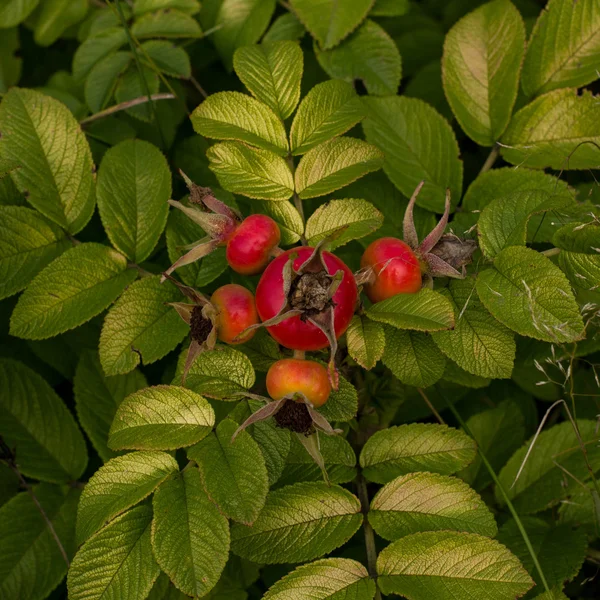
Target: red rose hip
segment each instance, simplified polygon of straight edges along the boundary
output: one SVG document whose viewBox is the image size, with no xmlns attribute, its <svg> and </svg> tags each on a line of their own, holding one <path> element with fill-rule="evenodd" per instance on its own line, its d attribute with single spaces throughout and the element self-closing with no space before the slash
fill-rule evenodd
<svg viewBox="0 0 600 600">
<path fill-rule="evenodd" d="M 276 400 L 298 393 L 303 394 L 316 409 L 323 405 L 328 399 L 331 392 L 331 387 L 326 368 L 317 362 L 301 359 L 282 359 L 273 364 L 267 373 L 266 382 L 268 392 L 270 397 Z"/>
<path fill-rule="evenodd" d="M 217 289 L 209 300 L 216 310 L 216 324 L 219 341 L 229 344 L 238 344 L 246 342 L 254 336 L 255 330 L 248 331 L 245 335 L 238 339 L 235 338 L 247 328 L 258 323 L 258 317 L 254 297 L 252 293 L 242 286 L 235 284 L 227 284 Z"/>
<path fill-rule="evenodd" d="M 243 275 L 254 275 L 262 272 L 280 241 L 280 231 L 276 222 L 271 218 L 265 215 L 255 214 L 244 219 L 227 241 L 226 258 L 229 265 L 234 271 Z"/>
<path fill-rule="evenodd" d="M 364 290 L 371 302 L 376 303 L 399 294 L 415 293 L 421 289 L 422 281 L 421 266 L 417 257 L 409 245 L 398 239 L 389 237 L 385 237 L 372 242 L 366 249 L 361 259 L 361 269 L 372 269 L 372 280 L 364 284 Z"/>
<path fill-rule="evenodd" d="M 327 337 L 319 327 L 309 321 L 327 314 L 333 307 L 333 322 L 336 340 L 347 330 L 354 313 L 358 295 L 356 283 L 352 271 L 336 256 L 328 252 L 322 252 L 322 260 L 327 270 L 319 263 L 319 270 L 312 269 L 295 278 L 287 295 L 284 283 L 284 271 L 291 256 L 295 256 L 292 266 L 296 272 L 315 253 L 313 248 L 304 246 L 291 249 L 281 254 L 268 265 L 259 282 L 256 292 L 256 304 L 258 313 L 262 321 L 267 321 L 278 315 L 286 303 L 290 310 L 297 310 L 302 312 L 267 328 L 272 337 L 280 344 L 290 349 L 297 350 L 312 351 L 326 348 L 329 344 Z M 327 294 L 332 282 L 331 276 L 341 271 L 342 278 L 333 296 L 329 298 Z"/>
</svg>

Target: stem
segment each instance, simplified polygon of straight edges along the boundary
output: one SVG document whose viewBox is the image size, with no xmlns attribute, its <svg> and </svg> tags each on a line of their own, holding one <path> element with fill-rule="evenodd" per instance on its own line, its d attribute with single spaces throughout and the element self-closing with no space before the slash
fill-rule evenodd
<svg viewBox="0 0 600 600">
<path fill-rule="evenodd" d="M 479 176 L 491 169 L 497 159 L 499 155 L 499 146 L 495 144 L 482 167 L 478 175 Z"/>
<path fill-rule="evenodd" d="M 547 257 L 551 257 L 557 255 L 561 252 L 561 248 L 552 248 L 541 252 L 541 254 L 542 254 Z"/>
<path fill-rule="evenodd" d="M 306 223 L 302 201 L 295 190 L 293 196 L 294 204 L 296 208 L 302 219 L 303 225 Z M 293 157 L 290 153 L 287 158 L 287 162 L 291 172 L 294 177 L 295 174 L 295 169 Z M 303 233 L 303 235 L 301 236 L 302 244 L 306 246 L 306 239 Z"/>
<path fill-rule="evenodd" d="M 375 581 L 376 589 L 375 600 L 381 600 L 381 594 L 377 585 L 377 572 L 376 568 L 377 554 L 374 533 L 373 529 L 368 520 L 368 514 L 370 505 L 366 481 L 360 471 L 355 481 L 359 499 L 361 503 L 361 508 L 363 515 L 363 528 L 364 532 L 367 557 L 367 566 L 370 577 Z"/>
<path fill-rule="evenodd" d="M 52 523 L 40 503 L 31 487 L 24 478 L 14 461 L 14 457 L 11 451 L 9 449 L 9 458 L 4 461 L 17 476 L 22 486 L 29 494 L 41 515 L 57 545 L 62 556 L 68 568 L 70 567 L 70 562 L 68 556 Z M 5 446 L 4 441 L 0 440 L 3 446 Z M 3 448 L 3 450 L 7 450 L 7 448 Z"/>
<path fill-rule="evenodd" d="M 546 592 L 550 592 L 550 588 L 548 584 L 529 537 L 517 512 L 487 458 L 478 444 L 477 449 L 483 463 L 503 497 L 511 514 L 515 521 L 527 548 Z M 450 402 L 440 393 L 446 404 L 462 428 L 470 437 L 474 439 L 473 435 L 453 404 Z M 432 408 L 431 403 L 423 390 L 419 389 L 421 396 L 425 399 L 427 404 Z M 439 414 L 435 412 L 437 419 L 442 424 L 446 423 Z"/>
<path fill-rule="evenodd" d="M 199 92 L 205 100 L 209 96 L 200 84 L 193 75 L 192 75 L 189 80 Z"/>
<path fill-rule="evenodd" d="M 174 95 L 170 93 L 160 93 L 149 96 L 151 97 L 144 96 L 133 99 L 116 105 L 88 117 L 80 121 L 80 125 L 83 127 L 92 122 L 103 118 L 132 107 L 152 101 L 175 99 Z"/>
<path fill-rule="evenodd" d="M 305 351 L 301 350 L 294 350 L 293 353 L 293 357 L 296 359 L 305 359 Z"/>
</svg>

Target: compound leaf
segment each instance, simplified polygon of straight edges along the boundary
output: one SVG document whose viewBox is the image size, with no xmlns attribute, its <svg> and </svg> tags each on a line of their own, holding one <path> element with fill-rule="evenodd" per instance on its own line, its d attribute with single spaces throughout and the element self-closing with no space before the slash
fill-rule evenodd
<svg viewBox="0 0 600 600">
<path fill-rule="evenodd" d="M 42 270 L 34 279 L 19 299 L 11 318 L 11 334 L 26 339 L 45 339 L 59 334 L 85 323 L 108 307 L 136 277 L 137 273 L 132 269 L 127 269 L 127 259 L 116 251 L 106 246 L 95 243 L 84 243 L 69 249 Z"/>
<path fill-rule="evenodd" d="M 44 481 L 63 483 L 78 479 L 84 471 L 87 464 L 87 453 L 84 439 L 73 417 L 61 399 L 44 379 L 35 372 L 21 363 L 5 358 L 0 361 L 0 407 L 2 415 L 0 422 L 0 432 L 9 448 L 15 448 L 17 466 L 24 475 Z"/>
<path fill-rule="evenodd" d="M 529 248 L 518 246 L 512 246 L 501 251 L 495 258 L 494 267 L 479 273 L 476 286 L 478 295 L 485 306 L 497 320 L 519 334 L 550 342 L 571 342 L 582 338 L 584 332 L 582 319 L 567 278 L 548 258 Z"/>
<path fill-rule="evenodd" d="M 224 514 L 236 521 L 250 523 L 255 521 L 264 505 L 268 490 L 269 484 L 267 471 L 262 453 L 256 441 L 245 431 L 240 432 L 232 443 L 232 438 L 239 425 L 230 419 L 224 419 L 210 435 L 187 451 L 188 457 L 199 465 L 203 485 L 208 495 Z"/>
<path fill-rule="evenodd" d="M 359 500 L 348 491 L 336 485 L 330 486 L 323 482 L 302 482 L 270 492 L 265 505 L 252 527 L 236 523 L 231 527 L 232 551 L 236 554 L 255 562 L 280 563 L 291 563 L 308 561 L 328 553 L 345 543 L 358 529 L 362 522 Z"/>
<path fill-rule="evenodd" d="M 3 97 L 0 107 L 0 129 L 2 133 L 1 156 L 5 159 L 18 161 L 20 168 L 10 174 L 20 192 L 26 194 L 29 203 L 47 217 L 73 234 L 78 232 L 87 224 L 94 210 L 95 196 L 92 156 L 85 134 L 67 107 L 61 102 L 34 90 L 13 88 Z"/>
<path fill-rule="evenodd" d="M 79 505 L 77 516 L 77 539 L 80 544 L 117 516 L 144 499 L 155 490 L 158 485 L 170 475 L 178 471 L 178 465 L 173 457 L 164 452 L 133 452 L 114 458 L 98 469 L 85 486 Z"/>
<path fill-rule="evenodd" d="M 259 45 L 245 46 L 238 49 L 234 56 L 234 67 L 237 74 L 248 90 L 259 100 L 268 106 L 283 120 L 288 118 L 296 107 L 300 98 L 300 86 L 303 69 L 303 54 L 298 44 L 291 41 L 276 41 Z"/>
<path fill-rule="evenodd" d="M 110 430 L 109 445 L 113 450 L 131 449 L 140 450 L 172 450 L 197 443 L 209 434 L 215 422 L 214 411 L 208 402 L 200 395 L 183 387 L 160 385 L 138 391 L 126 398 L 118 407 Z"/>
<path fill-rule="evenodd" d="M 161 284 L 158 276 L 143 278 L 136 282 L 125 292 L 108 313 L 105 319 L 100 339 L 99 349 L 101 364 L 107 376 L 127 373 L 135 368 L 142 360 L 145 365 L 158 360 L 176 347 L 188 332 L 188 327 L 167 303 L 183 300 L 180 292 L 169 283 Z"/>
<path fill-rule="evenodd" d="M 188 468 L 183 472 L 163 482 L 154 495 L 153 500 L 152 546 L 156 560 L 163 571 L 167 574 L 179 590 L 194 597 L 205 596 L 217 583 L 228 559 L 230 539 L 229 532 L 229 523 L 207 496 L 203 488 L 199 473 L 196 468 Z"/>
<path fill-rule="evenodd" d="M 126 140 L 106 151 L 98 173 L 97 192 L 98 209 L 106 232 L 113 246 L 134 262 L 141 263 L 151 254 L 166 225 L 168 213 L 168 200 L 171 195 L 171 174 L 165 157 L 153 144 L 139 140 Z"/>
</svg>

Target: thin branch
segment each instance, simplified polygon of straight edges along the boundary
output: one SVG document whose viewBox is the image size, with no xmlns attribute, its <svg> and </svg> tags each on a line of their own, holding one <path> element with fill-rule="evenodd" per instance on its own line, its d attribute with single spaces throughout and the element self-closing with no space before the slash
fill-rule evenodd
<svg viewBox="0 0 600 600">
<path fill-rule="evenodd" d="M 295 207 L 300 215 L 304 226 L 306 222 L 304 212 L 302 201 L 296 191 L 294 191 L 293 198 Z M 293 177 L 295 174 L 295 169 L 293 156 L 290 153 L 287 158 L 287 162 Z M 306 246 L 306 240 L 304 232 L 301 237 L 302 244 Z"/>
<path fill-rule="evenodd" d="M 160 93 L 149 96 L 151 97 L 144 96 L 133 99 L 116 105 L 88 117 L 80 121 L 80 125 L 84 127 L 90 123 L 100 119 L 104 118 L 113 114 L 150 101 L 155 101 L 175 99 L 174 95 L 170 93 Z"/>
<path fill-rule="evenodd" d="M 521 520 L 508 495 L 495 472 L 481 448 L 477 445 L 478 453 L 483 463 L 503 497 L 512 516 L 516 523 L 534 564 L 546 592 L 550 592 L 550 588 L 548 584 L 530 539 L 523 525 Z M 458 412 L 454 405 L 440 392 L 444 401 L 464 431 L 473 439 L 475 439 L 469 428 Z M 420 390 L 422 396 L 430 407 L 432 406 L 424 391 Z M 438 419 L 440 423 L 445 424 L 445 422 L 438 413 Z"/>
<path fill-rule="evenodd" d="M 363 515 L 363 528 L 364 532 L 367 557 L 367 566 L 370 577 L 375 581 L 376 587 L 376 591 L 375 600 L 381 600 L 381 594 L 377 584 L 377 571 L 376 567 L 377 555 L 377 551 L 375 543 L 374 531 L 368 520 L 368 514 L 370 505 L 366 481 L 360 471 L 355 481 L 359 499 L 361 503 L 361 508 Z"/>
<path fill-rule="evenodd" d="M 209 96 L 200 84 L 193 75 L 191 76 L 190 76 L 189 80 L 199 92 L 205 100 Z"/>
<path fill-rule="evenodd" d="M 427 405 L 433 414 L 440 424 L 445 424 L 444 420 L 435 408 L 427 396 L 421 388 L 417 388 L 418 393 L 420 394 Z"/>
<path fill-rule="evenodd" d="M 479 176 L 491 169 L 498 157 L 500 148 L 498 145 L 494 145 L 480 171 L 478 175 Z"/>
</svg>

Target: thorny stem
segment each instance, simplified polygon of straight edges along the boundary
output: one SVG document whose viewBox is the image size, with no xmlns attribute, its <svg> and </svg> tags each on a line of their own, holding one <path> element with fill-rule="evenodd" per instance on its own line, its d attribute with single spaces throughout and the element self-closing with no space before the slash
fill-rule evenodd
<svg viewBox="0 0 600 600">
<path fill-rule="evenodd" d="M 96 120 L 104 118 L 113 114 L 150 101 L 154 101 L 174 99 L 177 97 L 170 93 L 159 93 L 149 96 L 142 96 L 116 105 L 94 114 L 80 121 L 80 125 L 83 127 Z"/>
<path fill-rule="evenodd" d="M 377 584 L 377 572 L 376 567 L 377 555 L 377 551 L 375 543 L 374 531 L 368 520 L 368 514 L 370 505 L 366 481 L 360 471 L 355 482 L 363 516 L 363 528 L 364 532 L 367 557 L 367 566 L 370 577 L 375 581 L 376 587 L 376 591 L 375 600 L 381 600 L 381 594 Z"/>
<path fill-rule="evenodd" d="M 515 521 L 523 539 L 546 592 L 550 592 L 550 588 L 544 574 L 535 551 L 528 535 L 517 512 L 497 476 L 494 470 L 481 448 L 477 445 L 478 453 L 483 463 L 503 497 L 512 516 Z M 451 411 L 461 427 L 471 438 L 475 439 L 469 428 L 458 412 L 454 405 L 446 399 L 446 397 L 440 393 L 447 406 Z M 419 388 L 419 392 L 426 402 L 429 407 L 434 408 L 423 390 Z M 446 424 L 443 418 L 434 409 L 434 415 L 441 424 Z"/>
<path fill-rule="evenodd" d="M 494 145 L 482 167 L 478 175 L 480 175 L 486 172 L 491 169 L 498 157 L 500 148 L 498 145 Z"/>
<path fill-rule="evenodd" d="M 68 556 L 54 527 L 51 521 L 44 510 L 31 487 L 24 478 L 14 461 L 13 456 L 4 461 L 15 474 L 18 478 L 22 487 L 28 492 L 47 526 L 58 547 L 61 554 L 68 568 L 70 567 L 70 562 Z"/>
</svg>

